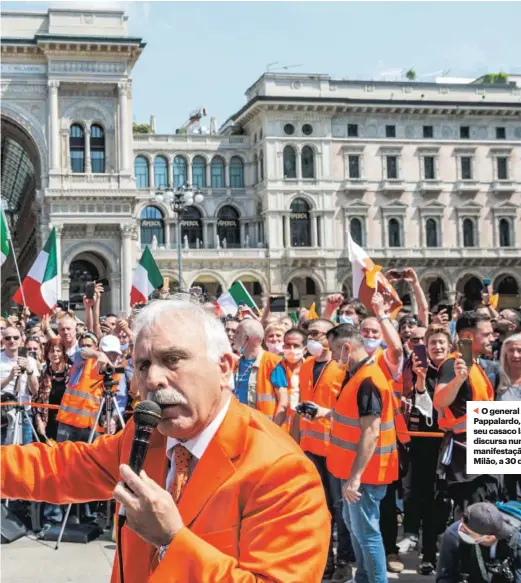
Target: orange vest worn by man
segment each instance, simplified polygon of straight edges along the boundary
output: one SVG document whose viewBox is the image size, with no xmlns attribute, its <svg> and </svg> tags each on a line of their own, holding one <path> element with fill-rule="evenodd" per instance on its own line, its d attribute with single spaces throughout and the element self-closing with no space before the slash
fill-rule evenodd
<svg viewBox="0 0 521 583">
<path fill-rule="evenodd" d="M 382 406 L 380 432 L 374 453 L 362 474 L 361 479 L 361 484 L 380 485 L 387 485 L 398 479 L 399 468 L 394 419 L 394 411 L 392 390 L 385 376 L 377 364 L 372 363 L 361 366 L 342 389 L 332 414 L 333 419 L 331 427 L 331 441 L 327 457 L 327 466 L 329 470 L 335 477 L 347 480 L 351 474 L 351 470 L 357 454 L 361 433 L 360 419 L 357 399 L 360 386 L 365 379 L 370 379 L 378 390 L 381 396 Z"/>
<path fill-rule="evenodd" d="M 316 357 L 310 357 L 303 362 L 299 375 L 300 395 L 301 402 L 311 401 L 322 407 L 329 409 L 334 407 L 345 374 L 339 367 L 337 362 L 332 360 L 326 364 L 315 385 L 313 381 L 313 369 L 316 361 Z M 331 420 L 322 418 L 311 421 L 300 417 L 300 444 L 303 451 L 326 457 L 329 447 Z"/>
<path fill-rule="evenodd" d="M 126 526 L 122 530 L 122 549 L 125 583 L 261 583 L 320 583 L 325 566 L 330 536 L 330 519 L 319 475 L 292 439 L 263 415 L 239 403 L 233 396 L 223 421 L 196 465 L 178 505 L 185 527 L 177 533 L 158 564 L 158 551 Z M 135 426 L 132 421 L 116 436 L 102 436 L 92 444 L 66 442 L 53 447 L 42 444 L 1 447 L 1 497 L 46 501 L 57 504 L 111 499 L 119 477 L 119 464 L 128 462 Z M 143 469 L 150 478 L 163 487 L 167 478 L 168 462 L 165 452 L 166 440 L 156 429 Z M 120 583 L 116 554 L 111 582 Z"/>
</svg>

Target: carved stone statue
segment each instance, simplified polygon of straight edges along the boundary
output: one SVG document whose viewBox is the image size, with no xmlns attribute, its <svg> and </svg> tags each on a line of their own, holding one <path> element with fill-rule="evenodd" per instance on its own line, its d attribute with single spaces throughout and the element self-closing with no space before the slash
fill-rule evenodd
<svg viewBox="0 0 521 583">
<path fill-rule="evenodd" d="M 188 237 L 185 233 L 184 240 L 184 249 L 187 250 L 189 249 L 189 246 Z"/>
<path fill-rule="evenodd" d="M 227 249 L 227 242 L 226 238 L 223 238 L 222 245 L 224 249 Z"/>
<path fill-rule="evenodd" d="M 158 240 L 156 235 L 155 234 L 152 238 L 151 245 L 151 249 L 153 250 L 157 250 L 158 248 Z"/>
</svg>

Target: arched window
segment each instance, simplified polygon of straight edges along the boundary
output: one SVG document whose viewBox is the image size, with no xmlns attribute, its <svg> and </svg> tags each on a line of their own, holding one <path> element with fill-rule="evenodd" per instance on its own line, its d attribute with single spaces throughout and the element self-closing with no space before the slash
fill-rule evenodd
<svg viewBox="0 0 521 583">
<path fill-rule="evenodd" d="M 500 247 L 508 247 L 512 246 L 510 221 L 505 218 L 501 218 L 499 222 L 499 241 Z"/>
<path fill-rule="evenodd" d="M 154 188 L 162 188 L 168 186 L 168 163 L 166 159 L 162 156 L 157 156 L 154 161 Z"/>
<path fill-rule="evenodd" d="M 363 228 L 362 221 L 358 218 L 352 218 L 350 221 L 350 233 L 352 238 L 354 242 L 360 246 L 363 246 Z"/>
<path fill-rule="evenodd" d="M 291 211 L 290 220 L 291 246 L 294 247 L 311 247 L 311 228 L 310 205 L 303 199 L 298 198 L 293 200 L 290 207 Z"/>
<path fill-rule="evenodd" d="M 225 187 L 224 174 L 224 160 L 220 157 L 216 156 L 212 159 L 211 166 L 211 188 L 220 189 Z"/>
<path fill-rule="evenodd" d="M 149 164 L 147 159 L 143 156 L 139 156 L 135 158 L 134 168 L 134 172 L 136 179 L 136 188 L 141 189 L 149 188 Z"/>
<path fill-rule="evenodd" d="M 142 211 L 140 216 L 141 222 L 141 245 L 151 245 L 153 241 L 154 235 L 157 239 L 158 246 L 163 246 L 165 243 L 165 234 L 163 214 L 162 214 L 161 210 L 153 206 L 147 206 Z"/>
<path fill-rule="evenodd" d="M 315 178 L 314 159 L 314 154 L 313 149 L 309 146 L 303 146 L 301 153 L 301 161 L 302 179 L 310 179 Z"/>
<path fill-rule="evenodd" d="M 426 221 L 426 241 L 427 247 L 439 247 L 438 232 L 438 228 L 436 220 L 432 218 L 428 218 Z"/>
<path fill-rule="evenodd" d="M 92 125 L 90 133 L 90 146 L 91 168 L 92 173 L 105 173 L 105 137 L 103 128 L 99 125 Z"/>
<path fill-rule="evenodd" d="M 219 210 L 217 224 L 217 232 L 221 247 L 225 246 L 222 241 L 226 240 L 226 248 L 239 248 L 241 243 L 240 238 L 240 230 L 239 213 L 234 207 L 226 205 Z"/>
<path fill-rule="evenodd" d="M 264 179 L 264 159 L 263 150 L 260 150 L 259 155 L 259 163 L 260 179 L 261 183 Z"/>
<path fill-rule="evenodd" d="M 242 159 L 237 156 L 233 156 L 230 161 L 230 188 L 244 188 L 244 167 Z"/>
<path fill-rule="evenodd" d="M 192 162 L 192 186 L 199 188 L 206 188 L 206 163 L 205 159 L 201 156 L 196 156 Z"/>
<path fill-rule="evenodd" d="M 187 168 L 186 159 L 181 156 L 176 156 L 174 159 L 174 186 L 178 188 L 186 185 L 187 181 Z"/>
<path fill-rule="evenodd" d="M 257 154 L 254 154 L 253 163 L 254 180 L 254 184 L 257 184 L 259 181 L 258 162 L 258 158 Z"/>
<path fill-rule="evenodd" d="M 71 304 L 82 304 L 85 291 L 86 283 L 99 280 L 100 278 L 100 274 L 97 268 L 89 261 L 85 259 L 81 260 L 76 259 L 71 262 L 69 269 L 70 284 L 69 291 L 69 300 Z"/>
<path fill-rule="evenodd" d="M 85 137 L 83 128 L 78 124 L 73 124 L 70 129 L 70 136 L 69 141 L 71 170 L 75 173 L 85 173 Z"/>
<path fill-rule="evenodd" d="M 401 237 L 401 233 L 400 222 L 395 218 L 391 218 L 388 223 L 388 231 L 389 247 L 402 247 Z"/>
<path fill-rule="evenodd" d="M 469 218 L 465 218 L 463 221 L 463 247 L 475 247 L 475 233 L 474 224 L 473 220 Z"/>
<path fill-rule="evenodd" d="M 283 161 L 284 175 L 284 179 L 292 179 L 296 178 L 296 153 L 295 149 L 291 146 L 287 145 L 283 151 Z"/>
<path fill-rule="evenodd" d="M 196 247 L 198 239 L 202 248 L 203 245 L 203 234 L 201 212 L 195 207 L 192 206 L 187 208 L 182 217 L 181 226 L 182 231 L 181 235 L 182 239 L 182 245 L 184 245 L 186 235 L 190 247 Z"/>
</svg>

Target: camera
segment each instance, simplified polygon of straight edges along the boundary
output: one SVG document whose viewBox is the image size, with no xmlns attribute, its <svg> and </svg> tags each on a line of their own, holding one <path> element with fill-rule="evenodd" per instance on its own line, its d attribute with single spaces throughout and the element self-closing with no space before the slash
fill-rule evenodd
<svg viewBox="0 0 521 583">
<path fill-rule="evenodd" d="M 510 582 L 514 582 L 514 575 L 511 564 L 511 559 L 507 558 L 502 561 L 496 560 L 486 563 L 486 568 L 488 573 L 492 575 L 497 575 L 501 576 L 504 581 Z"/>
</svg>

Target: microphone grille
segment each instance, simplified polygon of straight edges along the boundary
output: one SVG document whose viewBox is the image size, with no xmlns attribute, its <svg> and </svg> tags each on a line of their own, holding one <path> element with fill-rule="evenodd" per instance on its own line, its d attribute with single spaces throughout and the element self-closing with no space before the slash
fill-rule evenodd
<svg viewBox="0 0 521 583">
<path fill-rule="evenodd" d="M 137 425 L 142 425 L 154 428 L 158 425 L 161 419 L 161 409 L 159 405 L 152 401 L 146 400 L 137 405 L 134 411 L 134 420 Z"/>
</svg>

